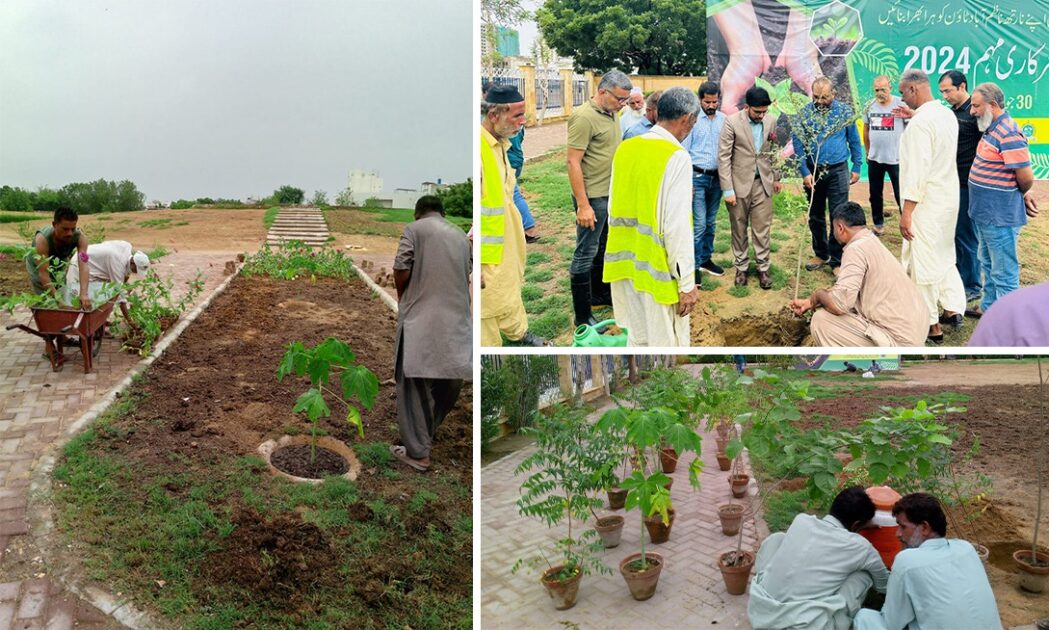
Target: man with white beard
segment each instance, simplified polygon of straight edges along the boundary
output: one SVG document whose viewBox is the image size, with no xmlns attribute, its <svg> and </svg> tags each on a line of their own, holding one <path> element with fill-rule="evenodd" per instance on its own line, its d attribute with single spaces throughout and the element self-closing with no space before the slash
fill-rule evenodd
<svg viewBox="0 0 1049 630">
<path fill-rule="evenodd" d="M 984 285 L 983 295 L 977 314 L 982 314 L 1000 297 L 1019 288 L 1019 265 L 1016 246 L 1020 231 L 1028 216 L 1037 216 L 1037 208 L 1030 193 L 1034 180 L 1027 140 L 1009 114 L 1003 110 L 1005 99 L 1002 91 L 995 83 L 982 83 L 973 90 L 971 112 L 977 119 L 978 128 L 985 133 L 978 145 L 969 178 L 970 199 L 969 214 L 978 238 L 978 254 Z"/>
<path fill-rule="evenodd" d="M 861 609 L 854 619 L 854 630 L 901 630 L 908 627 L 927 629 L 947 629 L 978 628 L 982 630 L 998 630 L 1002 628 L 994 596 L 983 566 L 972 545 L 964 540 L 946 538 L 946 518 L 940 503 L 934 496 L 924 493 L 914 493 L 902 497 L 891 510 L 898 523 L 897 537 L 905 548 L 894 559 L 888 583 L 885 601 L 881 611 Z"/>
<path fill-rule="evenodd" d="M 625 136 L 626 132 L 645 118 L 645 98 L 641 88 L 636 86 L 631 88 L 630 94 L 627 101 L 627 106 L 620 111 L 620 135 Z"/>
<path fill-rule="evenodd" d="M 939 314 L 942 305 L 945 321 L 960 321 L 966 305 L 964 287 L 955 262 L 954 233 L 957 220 L 959 194 L 956 159 L 958 124 L 953 112 L 933 98 L 928 76 L 920 70 L 908 70 L 899 81 L 901 97 L 914 114 L 900 141 L 900 175 L 903 206 L 900 221 L 900 230 L 904 240 L 900 261 L 926 301 L 930 326 L 928 337 L 931 341 L 942 342 L 943 336 Z"/>
</svg>

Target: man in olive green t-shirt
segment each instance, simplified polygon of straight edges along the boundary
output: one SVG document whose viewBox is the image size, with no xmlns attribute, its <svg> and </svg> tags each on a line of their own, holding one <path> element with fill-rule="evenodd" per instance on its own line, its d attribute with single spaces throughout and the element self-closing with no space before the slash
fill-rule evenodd
<svg viewBox="0 0 1049 630">
<path fill-rule="evenodd" d="M 611 305 L 610 285 L 602 282 L 604 252 L 607 238 L 608 197 L 613 157 L 621 139 L 621 135 L 617 114 L 629 98 L 632 85 L 628 77 L 618 70 L 612 70 L 604 75 L 599 83 L 597 93 L 591 100 L 574 110 L 568 121 L 568 145 L 567 156 L 568 174 L 573 196 L 577 227 L 577 243 L 570 268 L 572 293 L 576 326 L 597 323 L 592 316 L 591 305 Z"/>
</svg>

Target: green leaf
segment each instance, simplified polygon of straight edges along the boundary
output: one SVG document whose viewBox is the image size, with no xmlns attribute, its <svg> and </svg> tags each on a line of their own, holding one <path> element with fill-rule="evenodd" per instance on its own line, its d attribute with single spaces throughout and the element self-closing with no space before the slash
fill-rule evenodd
<svg viewBox="0 0 1049 630">
<path fill-rule="evenodd" d="M 315 388 L 311 388 L 299 396 L 292 411 L 296 413 L 305 412 L 311 422 L 315 422 L 322 416 L 326 417 L 330 416 L 330 410 L 320 391 Z"/>
<path fill-rule="evenodd" d="M 364 433 L 363 424 L 360 411 L 354 405 L 348 405 L 348 412 L 346 420 L 349 424 L 356 427 L 360 438 L 364 438 Z"/>
<path fill-rule="evenodd" d="M 812 478 L 815 486 L 826 496 L 833 495 L 837 485 L 837 478 L 832 474 L 824 472 L 820 472 L 815 474 Z"/>
<path fill-rule="evenodd" d="M 292 342 L 289 346 L 282 358 L 277 373 L 278 381 L 280 381 L 286 376 L 296 371 L 297 358 L 304 350 L 304 345 L 300 342 Z"/>
<path fill-rule="evenodd" d="M 366 409 L 371 409 L 378 391 L 378 380 L 374 373 L 364 366 L 356 366 L 346 370 L 341 376 L 341 383 L 344 397 L 347 401 L 356 395 Z"/>
<path fill-rule="evenodd" d="M 727 443 L 725 450 L 726 456 L 731 460 L 739 456 L 745 446 L 739 438 L 733 438 Z"/>
<path fill-rule="evenodd" d="M 875 484 L 879 485 L 884 483 L 888 477 L 889 473 L 889 467 L 883 464 L 875 463 L 869 467 L 868 472 L 871 479 Z"/>
<path fill-rule="evenodd" d="M 927 438 L 930 443 L 939 444 L 950 446 L 954 441 L 948 437 L 944 435 L 938 434 L 932 434 Z"/>
</svg>

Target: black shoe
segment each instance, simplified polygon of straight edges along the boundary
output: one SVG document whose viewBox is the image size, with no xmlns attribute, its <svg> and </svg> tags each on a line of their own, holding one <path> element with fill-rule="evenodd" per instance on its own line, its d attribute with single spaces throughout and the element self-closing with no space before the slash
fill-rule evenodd
<svg viewBox="0 0 1049 630">
<path fill-rule="evenodd" d="M 610 283 L 606 283 L 602 281 L 603 273 L 603 262 L 599 264 L 595 261 L 589 274 L 590 290 L 591 297 L 590 304 L 594 307 L 612 306 L 611 291 Z"/>
<path fill-rule="evenodd" d="M 962 327 L 964 322 L 964 316 L 959 313 L 949 316 L 945 313 L 940 315 L 939 320 L 941 324 L 950 326 L 957 329 Z"/>
<path fill-rule="evenodd" d="M 589 322 L 592 318 L 590 273 L 571 274 L 571 289 L 573 304 L 575 327 Z"/>
<path fill-rule="evenodd" d="M 695 280 L 696 289 L 700 289 L 702 285 L 702 275 L 700 271 L 696 270 L 694 274 Z"/>
<path fill-rule="evenodd" d="M 815 271 L 820 268 L 828 262 L 823 259 L 816 257 L 812 257 L 809 262 L 805 264 L 806 271 Z"/>
<path fill-rule="evenodd" d="M 513 342 L 513 345 L 531 347 L 544 347 L 552 345 L 545 338 L 538 336 L 530 332 L 526 332 L 522 338 Z"/>
<path fill-rule="evenodd" d="M 711 260 L 707 260 L 700 265 L 700 270 L 704 271 L 711 274 L 712 276 L 721 277 L 724 273 L 724 269 L 715 263 Z"/>
<path fill-rule="evenodd" d="M 944 336 L 942 332 L 941 334 L 937 335 L 927 335 L 927 340 L 937 345 L 941 345 L 944 341 Z"/>
<path fill-rule="evenodd" d="M 525 238 L 527 244 L 532 244 L 540 242 L 541 238 L 542 237 L 527 235 L 526 233 Z"/>
</svg>

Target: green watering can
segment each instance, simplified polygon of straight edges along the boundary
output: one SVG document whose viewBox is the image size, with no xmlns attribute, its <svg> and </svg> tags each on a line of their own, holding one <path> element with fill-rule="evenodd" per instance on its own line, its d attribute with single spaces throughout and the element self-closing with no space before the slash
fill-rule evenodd
<svg viewBox="0 0 1049 630">
<path fill-rule="evenodd" d="M 600 321 L 596 326 L 591 326 L 587 324 L 580 325 L 574 332 L 573 347 L 626 347 L 628 330 L 623 327 L 621 333 L 617 335 L 603 335 L 599 332 L 616 323 L 614 319 Z"/>
</svg>

